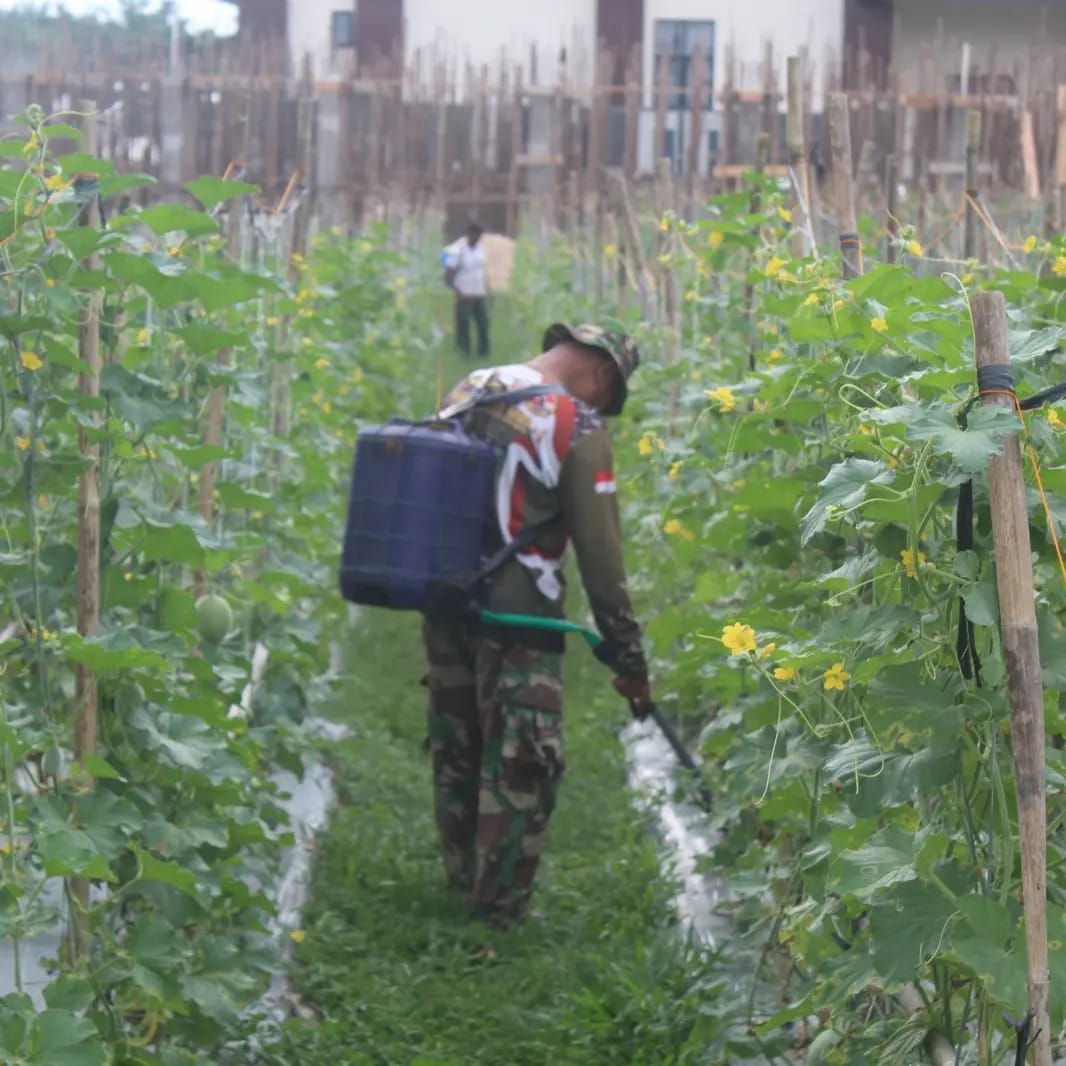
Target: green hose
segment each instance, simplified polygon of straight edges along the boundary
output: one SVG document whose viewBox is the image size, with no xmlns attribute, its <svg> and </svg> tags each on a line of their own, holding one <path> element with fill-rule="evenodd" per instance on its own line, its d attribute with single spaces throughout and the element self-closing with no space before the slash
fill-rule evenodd
<svg viewBox="0 0 1066 1066">
<path fill-rule="evenodd" d="M 521 614 L 501 613 L 483 610 L 480 615 L 481 621 L 495 625 L 527 628 L 558 632 L 580 634 L 594 652 L 602 643 L 601 637 L 593 630 L 562 619 Z"/>
</svg>

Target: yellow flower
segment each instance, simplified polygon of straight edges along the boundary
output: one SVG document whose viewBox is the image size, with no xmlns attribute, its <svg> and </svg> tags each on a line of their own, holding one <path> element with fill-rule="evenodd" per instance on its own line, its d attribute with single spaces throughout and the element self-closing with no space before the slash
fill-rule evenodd
<svg viewBox="0 0 1066 1066">
<path fill-rule="evenodd" d="M 812 292 L 804 299 L 804 306 L 814 306 L 820 302 L 820 297 L 818 293 Z"/>
<path fill-rule="evenodd" d="M 332 410 L 332 404 L 327 401 L 322 405 L 322 409 L 325 414 L 330 414 Z"/>
<path fill-rule="evenodd" d="M 844 670 L 842 663 L 835 663 L 831 668 L 825 671 L 824 676 L 824 687 L 826 691 L 834 690 L 843 691 L 851 678 L 851 674 Z"/>
<path fill-rule="evenodd" d="M 733 655 L 742 654 L 746 652 L 752 652 L 756 650 L 755 630 L 750 626 L 738 622 L 723 628 L 721 640 L 726 649 Z"/>
<path fill-rule="evenodd" d="M 616 245 L 612 243 L 608 243 L 604 245 L 603 252 L 604 257 L 609 260 L 617 257 L 618 253 L 618 249 Z"/>
<path fill-rule="evenodd" d="M 311 398 L 313 403 L 317 406 L 321 406 L 324 401 L 323 393 L 317 391 Z"/>
<path fill-rule="evenodd" d="M 917 570 L 915 561 L 914 552 L 910 549 L 904 549 L 901 553 L 901 559 L 904 566 L 909 577 L 913 578 L 917 578 Z M 917 554 L 917 567 L 926 564 L 926 556 L 920 550 Z"/>
<path fill-rule="evenodd" d="M 124 579 L 126 582 L 130 582 L 134 579 L 134 574 L 128 571 L 124 573 Z"/>
<path fill-rule="evenodd" d="M 753 403 L 754 411 L 761 414 L 767 414 L 771 409 L 770 401 L 759 400 L 761 399 L 755 399 Z"/>
<path fill-rule="evenodd" d="M 171 246 L 168 250 L 168 254 L 172 257 L 178 258 L 182 253 L 182 249 L 180 245 Z"/>
<path fill-rule="evenodd" d="M 653 454 L 654 450 L 653 436 L 649 433 L 645 433 L 640 439 L 638 446 L 639 455 L 643 457 L 647 457 Z"/>
<path fill-rule="evenodd" d="M 266 320 L 267 327 L 277 327 L 279 323 L 279 318 L 276 316 L 269 316 Z"/>
<path fill-rule="evenodd" d="M 1066 424 L 1055 409 L 1050 409 L 1047 415 L 1047 423 L 1054 429 L 1060 431 L 1066 428 Z"/>
<path fill-rule="evenodd" d="M 1056 257 L 1053 266 L 1053 271 L 1056 276 L 1066 276 L 1066 254 L 1061 254 Z"/>
<path fill-rule="evenodd" d="M 63 190 L 72 183 L 58 174 L 56 174 L 44 179 L 44 186 L 51 192 L 55 192 Z"/>
<path fill-rule="evenodd" d="M 151 337 L 150 331 L 146 328 L 142 328 L 138 331 L 137 338 L 138 344 L 143 347 L 149 344 Z"/>
<path fill-rule="evenodd" d="M 15 440 L 17 447 L 20 451 L 28 451 L 31 445 L 31 441 L 27 438 L 18 434 L 15 438 Z"/>
<path fill-rule="evenodd" d="M 315 361 L 315 368 L 319 370 L 323 370 L 329 367 L 329 360 L 324 357 L 321 357 Z"/>
<path fill-rule="evenodd" d="M 673 481 L 678 480 L 682 466 L 682 461 L 676 461 L 671 465 L 669 472 L 669 479 Z"/>
<path fill-rule="evenodd" d="M 913 257 L 921 258 L 925 255 L 921 243 L 914 238 L 907 243 L 907 250 Z"/>
<path fill-rule="evenodd" d="M 728 413 L 736 409 L 737 403 L 733 390 L 728 387 L 721 386 L 712 390 L 706 391 L 706 396 L 713 401 L 717 402 L 722 413 Z"/>
<path fill-rule="evenodd" d="M 11 855 L 13 851 L 13 848 L 10 842 L 6 841 L 0 844 L 0 855 L 7 857 Z"/>
<path fill-rule="evenodd" d="M 664 533 L 669 536 L 680 536 L 683 530 L 683 527 L 680 521 L 675 518 L 667 521 L 663 528 Z"/>
<path fill-rule="evenodd" d="M 1036 248 L 1038 241 L 1036 235 L 1030 235 L 1025 241 L 1023 245 L 1023 251 L 1027 254 L 1032 253 Z"/>
<path fill-rule="evenodd" d="M 779 361 L 783 358 L 783 351 L 779 348 L 775 348 L 770 350 L 767 356 L 767 360 L 772 363 Z"/>
<path fill-rule="evenodd" d="M 24 351 L 20 353 L 21 366 L 27 371 L 35 372 L 43 366 L 43 362 L 35 353 L 28 351 Z"/>
<path fill-rule="evenodd" d="M 776 649 L 776 644 L 772 643 L 769 643 L 762 648 L 758 650 L 757 657 L 759 660 L 763 660 L 770 656 Z"/>
<path fill-rule="evenodd" d="M 45 283 L 47 288 L 55 288 L 57 284 L 55 278 L 48 278 Z"/>
<path fill-rule="evenodd" d="M 713 230 L 708 237 L 708 242 L 711 247 L 718 248 L 724 243 L 724 234 L 718 230 Z"/>
<path fill-rule="evenodd" d="M 670 228 L 670 219 L 668 215 L 664 215 L 660 220 L 659 227 L 660 232 L 668 232 Z"/>
<path fill-rule="evenodd" d="M 731 487 L 735 492 L 747 486 L 747 481 L 744 479 L 735 480 L 731 483 Z"/>
<path fill-rule="evenodd" d="M 777 276 L 782 270 L 786 264 L 786 261 L 774 255 L 768 262 L 765 268 L 766 275 L 771 278 Z"/>
<path fill-rule="evenodd" d="M 49 500 L 47 496 L 42 494 L 37 497 L 37 503 L 39 508 L 43 509 L 47 508 L 49 504 Z"/>
<path fill-rule="evenodd" d="M 777 211 L 780 218 L 786 223 L 792 223 L 792 211 L 782 206 L 778 206 Z"/>
<path fill-rule="evenodd" d="M 887 322 L 884 318 L 878 317 L 871 320 L 871 326 L 875 331 L 883 334 L 887 332 L 889 327 Z"/>
<path fill-rule="evenodd" d="M 305 931 L 301 930 L 293 930 L 290 934 L 290 939 L 297 944 L 303 943 L 306 937 Z"/>
<path fill-rule="evenodd" d="M 796 669 L 792 667 L 777 667 L 773 673 L 775 679 L 782 682 L 788 682 L 794 679 L 797 673 Z"/>
<path fill-rule="evenodd" d="M 968 285 L 972 283 L 974 279 L 972 273 L 968 273 L 963 276 L 961 280 L 963 285 Z"/>
</svg>

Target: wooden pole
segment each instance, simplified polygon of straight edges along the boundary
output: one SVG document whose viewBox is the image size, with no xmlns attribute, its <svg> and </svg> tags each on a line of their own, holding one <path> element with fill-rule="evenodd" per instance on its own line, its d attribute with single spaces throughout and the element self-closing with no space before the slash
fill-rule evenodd
<svg viewBox="0 0 1066 1066">
<path fill-rule="evenodd" d="M 988 486 L 996 562 L 996 575 L 1009 704 L 1021 856 L 1022 896 L 1028 959 L 1029 1009 L 1035 1014 L 1033 1056 L 1034 1066 L 1052 1066 L 1049 1005 L 1050 985 L 1046 904 L 1046 828 L 1045 735 L 1042 679 L 1035 605 L 1026 491 L 1018 435 L 1003 439 L 1003 453 L 989 462 Z M 977 374 L 994 367 L 1009 374 L 1010 356 L 1005 300 L 1000 292 L 979 293 L 972 302 Z M 982 395 L 982 404 L 1014 407 L 1014 399 L 999 392 Z"/>
<path fill-rule="evenodd" d="M 79 356 L 83 368 L 79 374 L 79 393 L 90 405 L 84 416 L 90 423 L 78 425 L 78 444 L 82 467 L 78 485 L 77 586 L 77 629 L 81 638 L 91 638 L 99 632 L 100 614 L 100 513 L 99 480 L 100 448 L 88 430 L 100 420 L 93 407 L 99 395 L 99 379 L 101 371 L 100 334 L 101 292 L 94 288 L 85 295 L 79 318 L 78 334 Z M 75 674 L 76 716 L 74 727 L 74 759 L 80 763 L 96 752 L 98 729 L 98 688 L 94 673 L 86 665 L 77 665 Z M 68 889 L 72 910 L 68 931 L 68 952 L 71 963 L 80 958 L 88 929 L 89 881 L 85 877 L 70 878 Z M 82 133 L 83 150 L 91 157 L 98 153 L 98 126 L 97 107 L 95 101 L 81 100 L 77 105 Z M 86 204 L 81 221 L 85 228 L 100 229 L 99 201 L 94 194 Z M 94 251 L 82 262 L 83 271 L 94 272 L 100 269 L 99 258 Z"/>
<path fill-rule="evenodd" d="M 660 57 L 660 62 L 655 92 L 655 103 L 656 107 L 655 116 L 653 153 L 656 161 L 666 155 L 666 122 L 669 93 L 668 64 L 664 57 Z"/>
<path fill-rule="evenodd" d="M 692 94 L 689 101 L 690 111 L 690 133 L 688 147 L 688 158 L 686 168 L 686 196 L 687 202 L 686 211 L 691 214 L 695 214 L 695 200 L 699 177 L 703 130 L 706 64 L 703 50 L 697 50 L 693 58 Z"/>
<path fill-rule="evenodd" d="M 750 333 L 749 360 L 749 368 L 753 373 L 756 369 L 756 337 L 753 325 L 754 286 L 750 279 L 745 282 L 744 299 L 744 317 L 746 326 Z M 771 145 L 770 134 L 764 132 L 759 134 L 756 153 L 756 170 L 759 175 L 764 173 L 770 157 Z M 749 215 L 756 216 L 762 211 L 762 200 L 761 185 L 755 184 L 749 204 Z M 753 252 L 749 257 L 749 269 L 753 262 L 754 256 Z"/>
<path fill-rule="evenodd" d="M 625 129 L 624 170 L 627 179 L 633 180 L 637 175 L 639 155 L 639 124 L 641 104 L 640 63 L 639 48 L 635 47 L 630 57 L 627 70 Z"/>
<path fill-rule="evenodd" d="M 1066 85 L 1059 85 L 1057 100 L 1057 151 L 1056 155 L 1057 217 L 1058 229 L 1066 229 Z"/>
<path fill-rule="evenodd" d="M 897 155 L 888 155 L 886 162 L 886 197 L 887 201 L 886 220 L 886 262 L 891 264 L 897 261 L 897 249 L 895 243 L 899 234 L 898 215 L 899 165 Z"/>
<path fill-rule="evenodd" d="M 628 251 L 631 257 L 631 264 L 637 276 L 637 286 L 640 297 L 642 317 L 644 321 L 650 321 L 654 286 L 641 248 L 637 218 L 629 194 L 625 177 L 619 173 L 613 173 L 618 211 L 625 236 Z"/>
<path fill-rule="evenodd" d="M 835 92 L 830 95 L 828 103 L 828 125 L 833 175 L 833 181 L 844 274 L 845 279 L 857 277 L 863 273 L 862 249 L 858 234 L 856 217 L 850 127 L 850 108 L 847 93 Z"/>
<path fill-rule="evenodd" d="M 795 187 L 795 211 L 792 247 L 793 256 L 800 259 L 805 253 L 803 228 L 800 224 L 799 213 L 802 212 L 804 223 L 813 232 L 810 209 L 810 192 L 804 130 L 804 122 L 802 73 L 798 56 L 789 56 L 787 60 L 787 79 L 788 105 L 786 125 L 786 134 L 789 164 Z"/>
<path fill-rule="evenodd" d="M 978 191 L 978 170 L 981 136 L 981 112 L 975 109 L 968 112 L 966 128 L 965 205 L 964 258 L 971 259 L 977 255 L 978 217 L 976 202 Z"/>
</svg>

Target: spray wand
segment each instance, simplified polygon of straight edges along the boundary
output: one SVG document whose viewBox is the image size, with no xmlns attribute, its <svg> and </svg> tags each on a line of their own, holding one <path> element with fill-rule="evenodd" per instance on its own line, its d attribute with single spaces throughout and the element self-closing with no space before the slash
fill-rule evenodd
<svg viewBox="0 0 1066 1066">
<path fill-rule="evenodd" d="M 583 638 L 599 661 L 610 667 L 614 665 L 607 645 L 596 632 L 586 627 L 561 619 L 520 614 L 501 613 L 483 610 L 479 613 L 481 621 L 496 626 L 515 627 L 576 634 Z M 704 810 L 710 811 L 713 803 L 712 795 L 699 765 L 687 748 L 673 725 L 656 704 L 652 703 L 647 715 L 653 719 L 674 752 L 679 762 L 696 780 L 699 797 Z"/>
</svg>

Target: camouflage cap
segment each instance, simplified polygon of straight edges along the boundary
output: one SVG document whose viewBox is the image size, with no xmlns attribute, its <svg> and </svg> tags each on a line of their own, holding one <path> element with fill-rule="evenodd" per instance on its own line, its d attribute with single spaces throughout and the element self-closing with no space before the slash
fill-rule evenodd
<svg viewBox="0 0 1066 1066">
<path fill-rule="evenodd" d="M 555 323 L 546 329 L 541 348 L 546 351 L 558 344 L 570 341 L 603 351 L 612 359 L 619 371 L 619 386 L 609 407 L 603 411 L 603 415 L 612 416 L 621 414 L 628 394 L 628 380 L 639 364 L 639 352 L 635 342 L 625 333 L 590 324 L 584 324 L 572 327 L 562 323 Z"/>
</svg>

